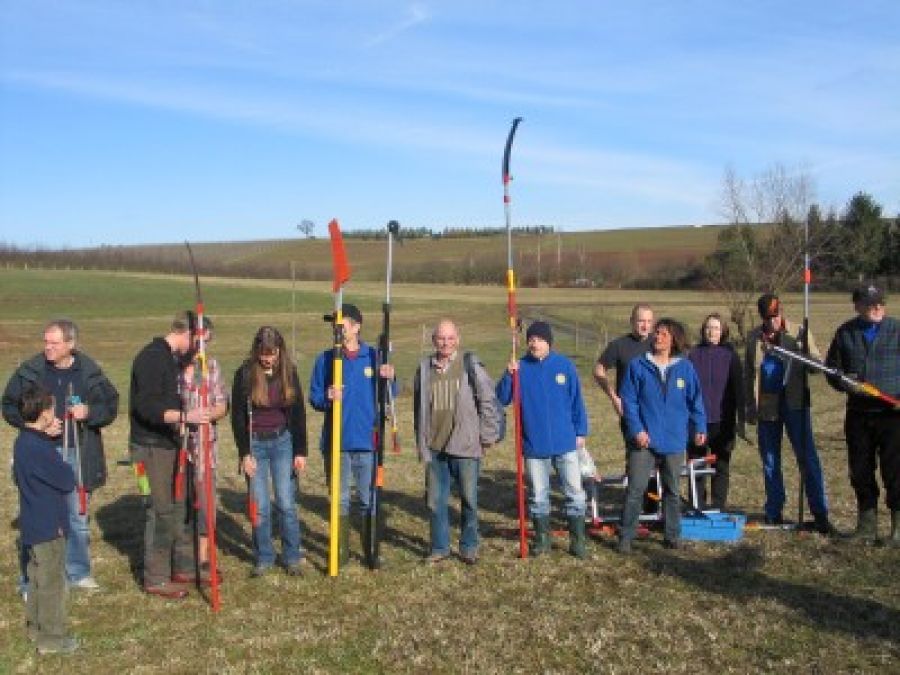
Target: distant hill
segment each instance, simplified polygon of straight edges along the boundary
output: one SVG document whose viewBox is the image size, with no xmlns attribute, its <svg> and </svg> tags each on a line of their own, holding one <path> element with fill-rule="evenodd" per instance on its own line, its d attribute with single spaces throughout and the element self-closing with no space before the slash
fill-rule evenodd
<svg viewBox="0 0 900 675">
<path fill-rule="evenodd" d="M 681 226 L 635 229 L 539 234 L 517 234 L 512 238 L 519 285 L 616 286 L 638 283 L 643 279 L 670 277 L 673 283 L 691 273 L 715 247 L 721 226 Z M 507 263 L 507 241 L 504 233 L 486 236 L 419 238 L 399 242 L 394 250 L 394 279 L 398 282 L 504 283 Z M 290 278 L 293 269 L 297 279 L 328 279 L 331 273 L 331 254 L 328 238 L 239 241 L 235 242 L 191 243 L 201 273 L 223 276 Z M 18 266 L 26 262 L 42 266 L 153 271 L 187 273 L 188 261 L 183 243 L 154 245 L 116 246 L 60 251 L 24 251 L 8 248 L 0 252 L 0 261 Z M 354 278 L 365 282 L 385 279 L 386 241 L 346 237 L 346 246 Z"/>
</svg>

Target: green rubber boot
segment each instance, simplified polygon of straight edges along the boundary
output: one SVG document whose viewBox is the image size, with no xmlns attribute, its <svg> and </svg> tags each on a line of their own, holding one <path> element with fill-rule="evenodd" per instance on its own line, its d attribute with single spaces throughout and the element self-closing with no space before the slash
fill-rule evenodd
<svg viewBox="0 0 900 675">
<path fill-rule="evenodd" d="M 585 559 L 587 555 L 586 550 L 585 523 L 584 516 L 568 516 L 568 527 L 570 536 L 569 553 L 579 559 Z"/>
<path fill-rule="evenodd" d="M 534 536 L 529 552 L 532 557 L 536 557 L 544 554 L 550 551 L 551 546 L 550 541 L 550 529 L 549 516 L 536 516 L 533 518 Z"/>
<path fill-rule="evenodd" d="M 866 543 L 874 543 L 877 538 L 877 510 L 874 508 L 859 511 L 857 525 L 852 537 Z"/>
<path fill-rule="evenodd" d="M 891 513 L 891 531 L 890 536 L 885 543 L 888 546 L 894 548 L 900 548 L 900 510 L 893 510 Z"/>
</svg>

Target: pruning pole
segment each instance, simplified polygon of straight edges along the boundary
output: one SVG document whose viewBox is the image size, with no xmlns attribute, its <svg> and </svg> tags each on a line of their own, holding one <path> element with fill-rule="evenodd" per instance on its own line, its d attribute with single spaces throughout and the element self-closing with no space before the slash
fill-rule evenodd
<svg viewBox="0 0 900 675">
<path fill-rule="evenodd" d="M 807 370 L 804 366 L 801 374 L 803 405 L 801 424 L 803 456 L 799 469 L 798 510 L 798 527 L 802 527 L 804 519 L 805 482 L 806 472 L 805 466 L 810 450 L 808 440 L 811 430 L 811 400 Z M 809 246 L 809 217 L 807 217 L 804 224 L 804 268 L 803 272 L 804 290 L 804 314 L 802 328 L 801 352 L 809 357 L 809 305 L 811 276 Z"/>
<path fill-rule="evenodd" d="M 343 318 L 341 309 L 342 305 L 343 286 L 350 278 L 350 269 L 347 261 L 345 248 L 338 221 L 334 218 L 328 226 L 332 252 L 334 309 L 332 317 L 333 331 L 333 377 L 332 386 L 339 392 L 343 387 L 342 359 L 343 337 Z M 342 399 L 338 397 L 332 401 L 331 436 L 329 550 L 328 574 L 332 577 L 337 576 L 339 568 L 339 514 L 342 437 Z"/>
<path fill-rule="evenodd" d="M 73 442 L 77 497 L 78 503 L 78 514 L 84 516 L 87 512 L 87 492 L 84 486 L 78 423 L 75 418 L 71 407 L 80 404 L 80 398 L 75 395 L 71 381 L 68 386 L 68 391 L 65 403 L 64 426 L 64 446 L 66 458 L 68 461 L 68 450 L 69 430 L 71 429 Z"/>
<path fill-rule="evenodd" d="M 376 364 L 376 390 L 377 426 L 375 432 L 375 465 L 372 476 L 370 506 L 365 525 L 367 533 L 368 546 L 366 552 L 367 562 L 370 569 L 377 569 L 380 565 L 381 511 L 381 497 L 384 479 L 385 430 L 388 411 L 391 383 L 380 375 L 381 366 L 389 364 L 391 347 L 390 336 L 391 290 L 393 258 L 393 236 L 399 232 L 399 223 L 392 219 L 387 226 L 387 252 L 385 300 L 382 306 L 382 331 L 379 337 Z"/>
<path fill-rule="evenodd" d="M 259 506 L 254 493 L 252 482 L 252 478 L 246 476 L 247 484 L 247 508 L 248 518 L 253 528 L 257 527 L 259 523 Z M 250 445 L 250 452 L 252 457 L 253 420 L 252 401 L 251 395 L 246 399 L 248 423 L 248 437 Z"/>
<path fill-rule="evenodd" d="M 503 156 L 502 169 L 503 196 L 507 241 L 507 300 L 508 318 L 511 337 L 511 358 L 514 362 L 517 357 L 517 347 L 519 336 L 519 324 L 516 300 L 516 288 L 512 239 L 511 212 L 511 200 L 509 192 L 511 177 L 509 169 L 511 149 L 517 128 L 523 118 L 517 116 L 513 121 L 507 137 Z M 521 410 L 521 397 L 519 373 L 517 369 L 512 373 L 513 393 L 513 405 L 515 425 L 515 441 L 517 484 L 517 499 L 519 526 L 520 558 L 526 558 L 528 554 L 525 503 L 524 468 Z"/>
<path fill-rule="evenodd" d="M 212 423 L 208 421 L 198 426 L 199 444 L 203 465 L 202 477 L 206 509 L 205 513 L 210 573 L 210 604 L 213 612 L 218 612 L 221 606 L 217 560 L 215 487 L 213 477 L 213 459 Z M 199 392 L 199 407 L 204 410 L 209 409 L 209 371 L 206 350 L 206 340 L 204 320 L 204 308 L 198 274 L 190 244 L 185 242 L 189 255 L 194 276 L 196 296 L 196 321 L 193 338 L 197 344 L 197 359 L 200 365 L 201 377 Z"/>
</svg>

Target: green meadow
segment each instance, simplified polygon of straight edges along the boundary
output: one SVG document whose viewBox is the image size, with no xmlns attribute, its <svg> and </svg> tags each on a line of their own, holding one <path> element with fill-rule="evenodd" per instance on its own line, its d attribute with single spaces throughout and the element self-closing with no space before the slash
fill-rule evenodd
<svg viewBox="0 0 900 675">
<path fill-rule="evenodd" d="M 362 566 L 357 536 L 353 536 L 354 557 L 336 579 L 326 576 L 328 499 L 318 444 L 321 416 L 308 410 L 310 460 L 297 497 L 308 563 L 301 579 L 279 573 L 251 580 L 252 554 L 243 480 L 237 473 L 237 455 L 227 420 L 221 426 L 218 535 L 223 576 L 221 612 L 213 615 L 200 592 L 179 604 L 145 596 L 139 589 L 143 509 L 130 468 L 116 464 L 127 452 L 127 396 L 131 358 L 155 335 L 162 335 L 175 312 L 195 304 L 192 277 L 54 270 L 0 270 L 0 379 L 4 383 L 20 361 L 41 350 L 41 329 L 49 317 L 68 316 L 80 323 L 82 348 L 100 362 L 121 393 L 120 417 L 105 433 L 110 479 L 92 500 L 92 554 L 101 593 L 70 595 L 70 619 L 84 646 L 74 657 L 38 657 L 25 637 L 23 604 L 15 591 L 17 494 L 10 480 L 0 492 L 0 672 L 146 673 L 641 672 L 896 672 L 900 661 L 900 551 L 799 532 L 748 530 L 736 545 L 693 543 L 685 550 L 667 551 L 655 531 L 626 559 L 617 554 L 609 531 L 594 531 L 585 562 L 566 554 L 567 538 L 559 537 L 551 555 L 524 561 L 517 558 L 514 451 L 510 439 L 487 452 L 479 493 L 482 538 L 481 561 L 471 568 L 454 559 L 433 567 L 421 564 L 429 545 L 423 469 L 414 452 L 411 409 L 411 379 L 418 359 L 429 350 L 429 329 L 444 315 L 460 322 L 464 349 L 475 350 L 498 377 L 510 352 L 505 290 L 501 286 L 395 285 L 393 292 L 393 357 L 400 381 L 400 454 L 387 455 L 384 498 L 387 514 L 382 569 L 373 573 Z M 518 297 L 523 317 L 546 316 L 557 328 L 556 349 L 576 359 L 592 421 L 588 446 L 603 474 L 621 473 L 624 467 L 618 427 L 609 404 L 589 375 L 601 344 L 625 331 L 632 303 L 652 302 L 657 314 L 681 318 L 694 334 L 706 312 L 725 309 L 715 293 L 524 288 Z M 306 384 L 314 357 L 330 343 L 330 327 L 321 319 L 333 306 L 329 283 L 202 278 L 204 302 L 217 330 L 210 349 L 230 378 L 260 325 L 273 324 L 284 332 Z M 816 377 L 812 378 L 815 437 L 825 470 L 833 521 L 846 532 L 855 525 L 855 501 L 847 477 L 841 397 Z M 739 441 L 733 462 L 732 507 L 758 517 L 763 503 L 760 461 L 755 446 Z M 824 349 L 836 326 L 852 312 L 846 295 L 812 294 L 811 329 Z M 384 291 L 376 273 L 348 285 L 345 300 L 359 304 L 364 314 L 363 337 L 375 341 Z M 785 515 L 796 517 L 797 466 L 787 445 L 783 462 L 789 495 Z M 0 424 L 0 452 L 7 463 L 15 434 Z M 623 495 L 613 488 L 601 495 L 605 507 L 614 512 Z M 789 316 L 801 318 L 802 297 L 786 297 Z"/>
</svg>

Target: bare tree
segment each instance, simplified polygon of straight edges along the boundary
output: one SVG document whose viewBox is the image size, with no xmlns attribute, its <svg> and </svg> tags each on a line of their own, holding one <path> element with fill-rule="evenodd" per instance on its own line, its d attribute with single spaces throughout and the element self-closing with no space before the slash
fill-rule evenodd
<svg viewBox="0 0 900 675">
<path fill-rule="evenodd" d="M 730 166 L 724 172 L 721 197 L 721 213 L 731 225 L 720 233 L 715 252 L 708 258 L 706 268 L 710 284 L 722 294 L 741 340 L 745 340 L 750 312 L 755 296 L 762 291 L 780 291 L 791 285 L 791 280 L 801 281 L 805 248 L 805 222 L 813 206 L 814 190 L 811 177 L 803 170 L 790 172 L 782 164 L 776 164 L 746 183 Z M 820 230 L 810 231 L 810 254 L 813 258 L 826 244 Z"/>
</svg>

